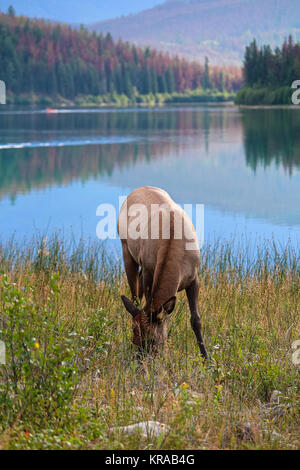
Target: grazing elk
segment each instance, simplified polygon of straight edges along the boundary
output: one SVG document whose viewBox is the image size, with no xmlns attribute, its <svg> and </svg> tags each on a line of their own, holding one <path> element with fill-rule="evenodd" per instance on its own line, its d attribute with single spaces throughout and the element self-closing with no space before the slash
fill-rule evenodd
<svg viewBox="0 0 300 470">
<path fill-rule="evenodd" d="M 191 325 L 196 336 L 202 356 L 206 359 L 207 355 L 202 336 L 200 319 L 198 311 L 198 270 L 200 262 L 200 253 L 195 230 L 189 217 L 171 198 L 163 189 L 147 186 L 133 190 L 122 205 L 118 222 L 118 231 L 121 241 L 125 270 L 131 292 L 132 302 L 124 296 L 121 297 L 127 311 L 133 316 L 133 343 L 141 349 L 157 352 L 167 339 L 167 317 L 173 310 L 175 306 L 177 293 L 185 288 L 188 300 L 191 316 Z M 144 309 L 138 309 L 134 302 L 138 299 L 142 300 L 144 294 L 146 301 Z"/>
</svg>

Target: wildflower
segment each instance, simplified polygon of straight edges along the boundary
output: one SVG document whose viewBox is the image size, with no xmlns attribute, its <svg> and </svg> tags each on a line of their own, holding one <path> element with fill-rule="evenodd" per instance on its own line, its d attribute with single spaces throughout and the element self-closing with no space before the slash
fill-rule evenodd
<svg viewBox="0 0 300 470">
<path fill-rule="evenodd" d="M 181 385 L 182 390 L 183 389 L 187 389 L 191 387 L 185 382 L 184 381 Z"/>
<path fill-rule="evenodd" d="M 115 392 L 113 388 L 112 388 L 110 392 L 110 395 L 113 400 L 115 397 Z"/>
<path fill-rule="evenodd" d="M 39 349 L 40 347 L 39 343 L 37 341 L 34 345 L 36 349 Z"/>
</svg>

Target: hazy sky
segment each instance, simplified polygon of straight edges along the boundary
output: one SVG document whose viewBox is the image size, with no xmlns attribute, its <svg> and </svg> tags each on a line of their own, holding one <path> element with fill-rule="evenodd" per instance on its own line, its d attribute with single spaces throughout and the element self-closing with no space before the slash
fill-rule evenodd
<svg viewBox="0 0 300 470">
<path fill-rule="evenodd" d="M 165 0 L 74 0 L 0 0 L 0 9 L 5 12 L 9 5 L 13 5 L 18 14 L 24 14 L 33 17 L 43 17 L 51 19 L 55 19 L 61 21 L 74 23 L 75 22 L 82 23 L 93 22 L 137 12 L 147 8 L 150 8 L 164 1 Z"/>
</svg>

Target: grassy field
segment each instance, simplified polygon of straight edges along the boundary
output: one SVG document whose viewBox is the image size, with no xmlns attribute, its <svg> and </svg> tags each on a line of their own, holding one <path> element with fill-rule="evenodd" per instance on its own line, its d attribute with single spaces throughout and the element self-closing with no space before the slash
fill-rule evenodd
<svg viewBox="0 0 300 470">
<path fill-rule="evenodd" d="M 6 365 L 0 365 L 0 448 L 5 449 L 295 449 L 300 447 L 300 366 L 292 362 L 292 343 L 300 338 L 300 279 L 299 252 L 289 247 L 280 250 L 271 241 L 260 251 L 250 253 L 246 247 L 216 244 L 206 247 L 202 256 L 199 304 L 210 363 L 203 365 L 189 321 L 187 303 L 183 294 L 179 294 L 177 306 L 170 319 L 168 345 L 159 358 L 145 357 L 141 363 L 136 360 L 134 348 L 131 344 L 131 320 L 121 304 L 120 293 L 130 295 L 120 262 L 111 259 L 100 246 L 81 242 L 75 248 L 54 236 L 51 240 L 19 245 L 12 240 L 0 246 L 0 339 L 6 343 Z M 168 431 L 158 436 L 125 433 L 115 428 L 150 420 L 168 425 Z"/>
</svg>

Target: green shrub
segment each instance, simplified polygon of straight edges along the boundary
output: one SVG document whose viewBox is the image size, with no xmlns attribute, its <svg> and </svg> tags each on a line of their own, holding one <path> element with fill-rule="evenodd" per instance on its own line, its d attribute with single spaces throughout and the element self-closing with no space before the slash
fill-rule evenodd
<svg viewBox="0 0 300 470">
<path fill-rule="evenodd" d="M 57 419 L 68 414 L 73 400 L 77 378 L 77 367 L 76 360 L 80 347 L 77 337 L 67 337 L 57 320 L 57 313 L 55 309 L 55 300 L 59 293 L 57 282 L 58 275 L 52 275 L 49 284 L 49 295 L 47 304 L 42 308 L 34 299 L 34 289 L 29 283 L 21 290 L 4 274 L 1 285 L 1 324 L 0 335 L 6 346 L 6 365 L 0 368 L 0 406 L 1 410 L 0 423 L 3 427 L 7 422 L 12 424 L 17 417 L 24 419 L 28 417 L 36 422 L 40 422 Z"/>
<path fill-rule="evenodd" d="M 246 105 L 250 106 L 261 105 L 286 105 L 291 104 L 291 96 L 292 92 L 289 87 L 284 87 L 272 89 L 270 88 L 253 88 L 245 87 L 238 91 L 234 102 L 238 105 Z"/>
</svg>

